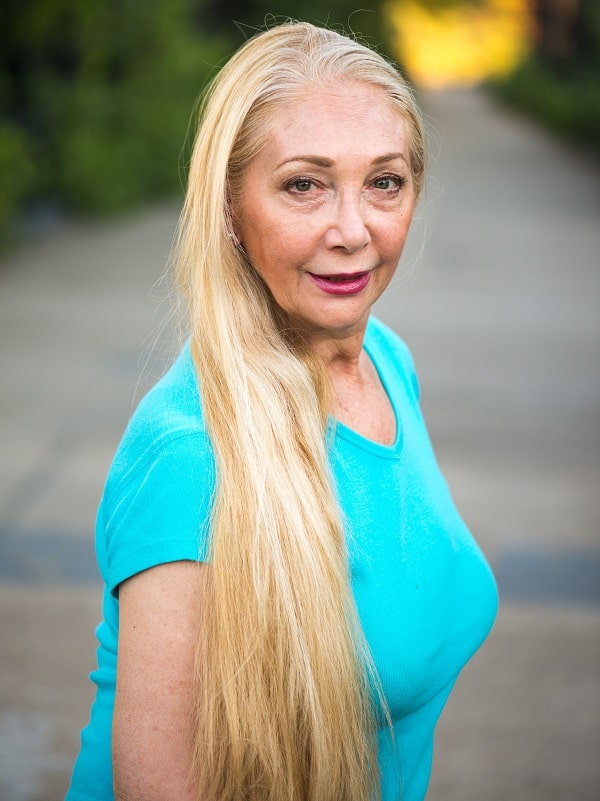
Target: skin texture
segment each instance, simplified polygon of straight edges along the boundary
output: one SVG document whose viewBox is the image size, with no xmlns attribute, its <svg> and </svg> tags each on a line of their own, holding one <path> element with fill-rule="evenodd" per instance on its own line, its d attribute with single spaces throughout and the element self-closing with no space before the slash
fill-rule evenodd
<svg viewBox="0 0 600 801">
<path fill-rule="evenodd" d="M 371 85 L 348 82 L 328 86 L 312 85 L 303 88 L 293 101 L 277 109 L 266 145 L 249 166 L 244 180 L 241 204 L 235 211 L 235 232 L 248 257 L 278 303 L 308 335 L 328 367 L 336 395 L 338 419 L 364 435 L 390 445 L 396 435 L 393 414 L 379 378 L 362 347 L 369 311 L 394 276 L 408 232 L 415 204 L 404 121 L 380 89 Z M 342 295 L 329 294 L 318 279 L 367 275 L 369 280 L 360 291 Z"/>
<path fill-rule="evenodd" d="M 336 413 L 341 421 L 368 438 L 390 445 L 396 437 L 396 420 L 376 371 L 362 347 L 369 311 L 393 277 L 408 232 L 414 205 L 404 122 L 379 89 L 351 82 L 330 86 L 307 86 L 296 99 L 277 110 L 266 146 L 251 163 L 245 177 L 240 207 L 234 210 L 236 234 L 254 266 L 278 302 L 308 335 L 329 369 L 337 404 Z M 191 706 L 194 659 L 207 567 L 189 562 L 177 562 L 152 568 L 125 581 L 120 588 L 119 651 L 113 733 L 113 762 L 116 801 L 189 801 L 198 797 L 186 783 L 192 732 Z M 318 279 L 369 274 L 361 291 L 336 296 L 324 291 Z"/>
<path fill-rule="evenodd" d="M 175 562 L 157 566 L 134 576 L 120 585 L 119 600 L 120 610 L 117 681 L 113 727 L 113 781 L 116 801 L 197 801 L 197 794 L 187 783 L 192 726 L 191 705 L 196 637 L 206 566 L 190 562 Z"/>
</svg>

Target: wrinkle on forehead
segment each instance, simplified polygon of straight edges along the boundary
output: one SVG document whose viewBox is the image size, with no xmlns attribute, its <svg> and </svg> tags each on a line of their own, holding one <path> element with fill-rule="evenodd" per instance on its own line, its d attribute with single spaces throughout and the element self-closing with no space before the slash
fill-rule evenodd
<svg viewBox="0 0 600 801">
<path fill-rule="evenodd" d="M 358 157 L 384 161 L 389 153 L 400 153 L 405 162 L 409 164 L 409 154 L 407 144 L 407 124 L 403 115 L 382 88 L 366 83 L 351 81 L 337 81 L 326 84 L 307 84 L 300 87 L 294 96 L 274 107 L 263 149 L 277 149 L 282 161 L 290 158 L 308 156 L 312 159 L 335 160 Z M 357 131 L 367 134 L 357 140 Z"/>
</svg>

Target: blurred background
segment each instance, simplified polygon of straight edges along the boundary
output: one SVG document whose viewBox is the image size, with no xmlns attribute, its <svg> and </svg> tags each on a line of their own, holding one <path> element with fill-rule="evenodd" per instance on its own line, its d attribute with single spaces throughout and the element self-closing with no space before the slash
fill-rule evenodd
<svg viewBox="0 0 600 801">
<path fill-rule="evenodd" d="M 15 227 L 36 228 L 63 214 L 116 214 L 151 199 L 180 191 L 185 179 L 187 151 L 183 139 L 198 90 L 240 43 L 271 18 L 295 17 L 350 29 L 397 60 L 420 88 L 432 89 L 485 82 L 501 97 L 535 115 L 560 133 L 598 152 L 600 140 L 600 4 L 595 0 L 391 0 L 358 4 L 350 0 L 306 1 L 256 0 L 223 3 L 219 0 L 95 0 L 3 0 L 0 29 L 0 237 L 12 237 Z"/>
<path fill-rule="evenodd" d="M 429 801 L 599 801 L 600 789 L 600 376 L 600 6 L 597 0 L 390 0 L 381 3 L 182 0 L 4 0 L 0 13 L 0 753 L 0 800 L 49 801 L 63 797 L 92 695 L 87 675 L 93 667 L 101 589 L 93 553 L 94 514 L 112 455 L 136 401 L 169 364 L 178 342 L 166 265 L 183 192 L 194 123 L 193 109 L 201 88 L 246 38 L 271 21 L 294 17 L 352 31 L 398 62 L 414 86 L 425 115 L 431 147 L 431 175 L 397 276 L 376 311 L 406 339 L 416 359 L 425 411 L 438 456 L 459 507 L 494 567 L 502 597 L 498 621 L 487 643 L 464 671 L 440 724 Z"/>
</svg>

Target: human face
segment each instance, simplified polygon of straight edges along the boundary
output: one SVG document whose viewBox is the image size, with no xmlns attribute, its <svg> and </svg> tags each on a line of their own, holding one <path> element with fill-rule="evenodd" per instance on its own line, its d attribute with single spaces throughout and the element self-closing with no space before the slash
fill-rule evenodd
<svg viewBox="0 0 600 801">
<path fill-rule="evenodd" d="M 276 301 L 297 327 L 316 340 L 363 336 L 371 306 L 381 295 L 394 274 L 404 246 L 415 203 L 408 152 L 406 123 L 380 88 L 364 83 L 339 82 L 327 85 L 308 85 L 292 100 L 278 108 L 271 119 L 270 132 L 265 145 L 249 165 L 244 176 L 240 201 L 234 211 L 234 232 Z"/>
</svg>

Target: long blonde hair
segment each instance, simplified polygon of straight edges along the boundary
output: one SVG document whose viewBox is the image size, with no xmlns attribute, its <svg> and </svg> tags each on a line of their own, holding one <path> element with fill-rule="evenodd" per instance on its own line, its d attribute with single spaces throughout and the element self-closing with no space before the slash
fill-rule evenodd
<svg viewBox="0 0 600 801">
<path fill-rule="evenodd" d="M 265 143 L 273 108 L 310 82 L 353 80 L 381 86 L 407 123 L 414 190 L 418 195 L 423 179 L 425 155 L 421 123 L 411 93 L 395 69 L 376 53 L 340 34 L 304 23 L 286 23 L 251 38 L 226 64 L 207 91 L 191 160 L 187 191 L 175 253 L 178 281 L 188 306 L 193 355 L 200 384 L 204 416 L 215 454 L 217 481 L 211 525 L 210 563 L 197 648 L 197 725 L 192 770 L 201 798 L 219 801 L 370 801 L 379 794 L 376 733 L 385 716 L 376 700 L 378 681 L 356 613 L 350 586 L 343 526 L 327 457 L 326 427 L 331 405 L 328 379 L 324 367 L 292 328 L 235 242 L 232 220 L 247 165 Z"/>
</svg>

